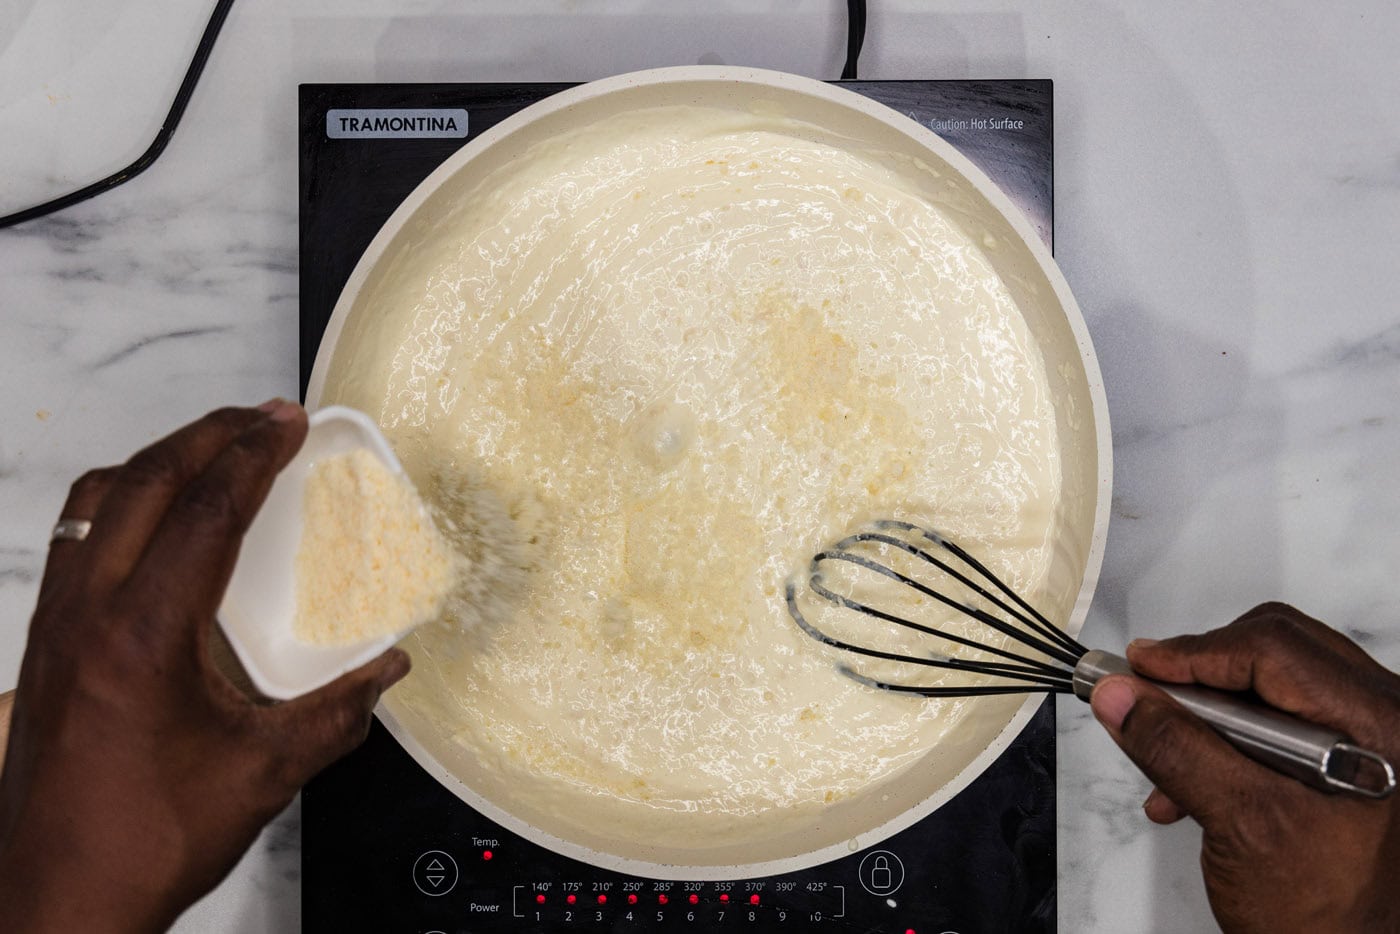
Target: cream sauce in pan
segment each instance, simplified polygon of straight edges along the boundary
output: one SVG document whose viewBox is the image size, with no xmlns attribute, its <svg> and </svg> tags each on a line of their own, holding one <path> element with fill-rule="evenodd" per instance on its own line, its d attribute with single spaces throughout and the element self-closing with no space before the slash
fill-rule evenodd
<svg viewBox="0 0 1400 934">
<path fill-rule="evenodd" d="M 762 832 L 840 798 L 872 793 L 977 709 L 968 700 L 922 701 L 869 691 L 835 674 L 833 654 L 800 634 L 785 612 L 781 587 L 815 550 L 871 516 L 923 519 L 969 544 L 1025 594 L 1035 596 L 1050 563 L 1048 532 L 1060 485 L 1055 421 L 1042 362 L 1020 313 L 974 239 L 878 156 L 802 123 L 717 110 L 677 107 L 630 112 L 544 143 L 492 176 L 394 272 L 394 294 L 340 341 L 323 400 L 361 407 L 376 416 L 426 496 L 460 519 L 459 542 L 493 567 L 483 624 L 467 632 L 450 616 L 409 638 L 416 665 L 398 700 L 430 716 L 498 777 L 513 799 L 587 823 L 590 803 L 608 799 L 608 835 L 707 846 Z"/>
</svg>

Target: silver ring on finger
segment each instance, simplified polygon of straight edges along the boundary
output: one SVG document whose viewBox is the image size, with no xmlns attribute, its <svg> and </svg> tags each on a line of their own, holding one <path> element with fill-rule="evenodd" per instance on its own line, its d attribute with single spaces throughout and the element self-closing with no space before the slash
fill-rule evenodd
<svg viewBox="0 0 1400 934">
<path fill-rule="evenodd" d="M 92 522 L 86 519 L 72 518 L 59 518 L 52 531 L 50 543 L 61 541 L 82 541 L 88 537 L 92 527 Z"/>
</svg>

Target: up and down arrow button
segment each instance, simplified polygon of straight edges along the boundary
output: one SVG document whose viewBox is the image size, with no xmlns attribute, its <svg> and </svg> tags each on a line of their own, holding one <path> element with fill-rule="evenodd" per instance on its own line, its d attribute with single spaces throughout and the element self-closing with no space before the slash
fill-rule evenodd
<svg viewBox="0 0 1400 934">
<path fill-rule="evenodd" d="M 437 897 L 447 894 L 454 888 L 458 880 L 458 868 L 454 859 L 446 852 L 439 850 L 429 850 L 420 855 L 414 863 L 412 875 L 415 886 L 425 895 Z"/>
</svg>

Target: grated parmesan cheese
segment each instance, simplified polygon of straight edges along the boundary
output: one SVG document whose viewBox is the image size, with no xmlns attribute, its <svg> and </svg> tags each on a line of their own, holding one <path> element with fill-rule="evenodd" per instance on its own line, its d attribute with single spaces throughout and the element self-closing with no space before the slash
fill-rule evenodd
<svg viewBox="0 0 1400 934">
<path fill-rule="evenodd" d="M 303 532 L 296 559 L 297 608 L 293 631 L 301 641 L 326 645 L 354 643 L 404 631 L 438 616 L 462 571 L 460 559 L 431 520 L 412 484 L 390 472 L 373 454 L 363 449 L 325 459 L 315 464 L 308 475 L 303 496 Z"/>
</svg>

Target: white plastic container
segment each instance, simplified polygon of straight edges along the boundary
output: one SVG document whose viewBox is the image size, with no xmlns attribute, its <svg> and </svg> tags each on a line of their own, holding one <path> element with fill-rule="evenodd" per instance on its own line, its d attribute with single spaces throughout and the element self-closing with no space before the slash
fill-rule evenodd
<svg viewBox="0 0 1400 934">
<path fill-rule="evenodd" d="M 288 699 L 314 690 L 376 657 L 403 637 L 406 631 L 348 645 L 320 646 L 300 641 L 294 633 L 296 590 L 295 560 L 303 528 L 303 490 L 309 471 L 321 459 L 367 448 L 395 475 L 403 476 L 403 469 L 375 423 L 364 412 L 333 405 L 310 414 L 307 439 L 298 454 L 279 475 L 247 533 L 218 615 L 223 631 L 256 689 L 273 699 Z"/>
</svg>

